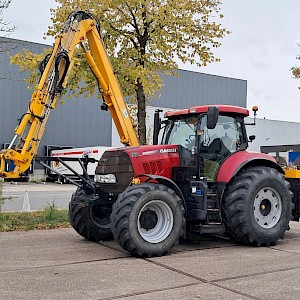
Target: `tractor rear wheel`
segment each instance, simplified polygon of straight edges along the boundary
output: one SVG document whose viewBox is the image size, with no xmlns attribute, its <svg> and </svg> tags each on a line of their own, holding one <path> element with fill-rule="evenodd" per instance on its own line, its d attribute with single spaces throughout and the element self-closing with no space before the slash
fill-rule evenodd
<svg viewBox="0 0 300 300">
<path fill-rule="evenodd" d="M 83 190 L 78 188 L 72 196 L 71 200 L 69 204 L 69 219 L 72 226 L 79 234 L 88 240 L 96 242 L 101 241 L 114 239 L 110 227 L 110 218 L 111 208 L 100 206 L 102 205 L 87 206 L 85 202 L 86 198 L 92 197 L 92 195 L 87 195 Z"/>
<path fill-rule="evenodd" d="M 291 193 L 289 189 L 289 183 L 285 181 L 284 176 L 275 169 L 261 166 L 257 166 L 245 170 L 238 174 L 229 185 L 225 193 L 222 205 L 222 215 L 226 230 L 227 235 L 233 240 L 243 244 L 258 246 L 266 246 L 273 245 L 283 236 L 291 218 Z"/>
<path fill-rule="evenodd" d="M 170 251 L 173 246 L 179 242 L 179 239 L 183 232 L 184 221 L 184 209 L 182 205 L 181 200 L 172 189 L 160 184 L 150 183 L 142 183 L 142 184 L 130 186 L 124 192 L 120 194 L 112 209 L 111 220 L 112 229 L 115 239 L 120 245 L 124 249 L 133 255 L 139 257 L 145 257 L 160 256 Z"/>
</svg>

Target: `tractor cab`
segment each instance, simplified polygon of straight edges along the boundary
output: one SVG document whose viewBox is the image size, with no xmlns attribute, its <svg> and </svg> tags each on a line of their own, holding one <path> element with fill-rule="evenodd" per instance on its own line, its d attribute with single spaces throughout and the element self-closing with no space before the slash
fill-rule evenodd
<svg viewBox="0 0 300 300">
<path fill-rule="evenodd" d="M 217 106 L 205 106 L 190 108 L 191 109 L 165 113 L 167 120 L 163 122 L 165 125 L 161 144 L 167 145 L 168 144 L 178 145 L 181 150 L 181 167 L 193 167 L 197 166 L 198 172 L 198 177 L 205 177 L 210 181 L 214 181 L 217 172 L 221 164 L 232 154 L 246 149 L 248 145 L 248 141 L 245 128 L 244 117 L 249 115 L 248 110 L 239 107 L 221 105 Z"/>
</svg>

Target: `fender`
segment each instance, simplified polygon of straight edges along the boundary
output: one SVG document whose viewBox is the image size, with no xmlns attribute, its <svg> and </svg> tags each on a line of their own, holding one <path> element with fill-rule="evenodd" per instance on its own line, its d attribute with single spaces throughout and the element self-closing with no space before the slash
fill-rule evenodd
<svg viewBox="0 0 300 300">
<path fill-rule="evenodd" d="M 216 182 L 223 183 L 227 183 L 242 169 L 247 166 L 259 165 L 263 165 L 272 167 L 276 169 L 280 172 L 284 174 L 283 170 L 276 162 L 274 158 L 266 154 L 256 152 L 240 151 L 233 154 L 226 159 L 221 166 L 217 174 L 216 178 Z"/>
<path fill-rule="evenodd" d="M 174 190 L 176 194 L 180 197 L 183 203 L 185 210 L 186 208 L 185 199 L 180 189 L 176 183 L 170 179 L 166 177 L 157 175 L 149 174 L 141 174 L 143 175 L 138 175 L 137 178 L 145 178 L 147 179 L 142 179 L 141 182 L 148 182 L 151 180 L 155 180 L 159 183 L 164 185 Z"/>
</svg>

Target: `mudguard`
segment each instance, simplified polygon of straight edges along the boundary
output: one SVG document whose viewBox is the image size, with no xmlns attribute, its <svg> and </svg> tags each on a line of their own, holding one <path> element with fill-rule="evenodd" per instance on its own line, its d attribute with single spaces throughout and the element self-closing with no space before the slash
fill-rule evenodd
<svg viewBox="0 0 300 300">
<path fill-rule="evenodd" d="M 256 152 L 240 151 L 233 154 L 226 159 L 221 166 L 217 174 L 216 178 L 216 182 L 223 183 L 228 183 L 239 171 L 247 166 L 253 166 L 257 165 L 266 166 L 272 167 L 278 170 L 279 172 L 284 173 L 283 169 L 277 164 L 274 158 L 266 154 Z"/>
</svg>

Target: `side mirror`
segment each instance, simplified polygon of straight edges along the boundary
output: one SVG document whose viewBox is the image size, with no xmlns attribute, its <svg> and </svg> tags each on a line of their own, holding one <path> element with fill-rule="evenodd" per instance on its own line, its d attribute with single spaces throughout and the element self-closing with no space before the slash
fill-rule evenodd
<svg viewBox="0 0 300 300">
<path fill-rule="evenodd" d="M 207 119 L 207 128 L 210 129 L 214 129 L 217 123 L 219 115 L 219 111 L 218 107 L 212 106 L 208 108 Z"/>
<path fill-rule="evenodd" d="M 256 136 L 255 135 L 251 135 L 250 137 L 249 135 L 249 142 L 253 142 L 251 141 L 255 140 Z"/>
</svg>

